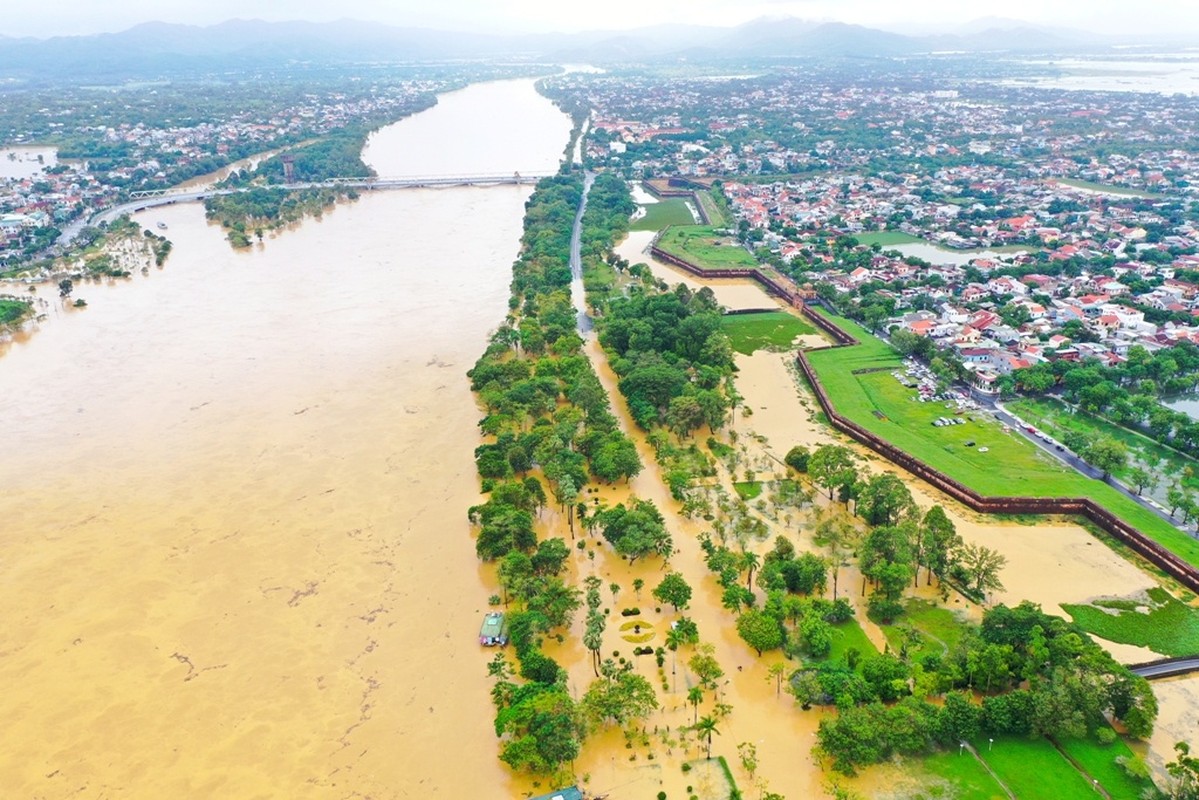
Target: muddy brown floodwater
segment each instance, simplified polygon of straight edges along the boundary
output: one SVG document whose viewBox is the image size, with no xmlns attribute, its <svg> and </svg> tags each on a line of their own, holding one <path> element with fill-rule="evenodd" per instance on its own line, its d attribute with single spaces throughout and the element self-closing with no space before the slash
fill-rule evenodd
<svg viewBox="0 0 1199 800">
<path fill-rule="evenodd" d="M 464 375 L 505 313 L 511 262 L 517 251 L 528 187 L 375 192 L 243 252 L 233 252 L 197 204 L 148 211 L 141 223 L 166 222 L 175 248 L 164 269 L 114 285 L 79 284 L 87 309 L 66 309 L 55 298 L 38 331 L 13 343 L 0 359 L 0 419 L 6 446 L 0 465 L 0 601 L 5 623 L 0 631 L 0 796 L 16 798 L 310 798 L 505 797 L 524 791 L 497 759 L 485 662 L 474 638 L 489 594 L 476 561 L 464 510 L 478 499 L 473 461 L 478 413 Z M 484 84 L 444 96 L 437 107 L 386 129 L 371 140 L 366 157 L 383 174 L 552 171 L 568 137 L 569 121 L 524 80 Z"/>
</svg>

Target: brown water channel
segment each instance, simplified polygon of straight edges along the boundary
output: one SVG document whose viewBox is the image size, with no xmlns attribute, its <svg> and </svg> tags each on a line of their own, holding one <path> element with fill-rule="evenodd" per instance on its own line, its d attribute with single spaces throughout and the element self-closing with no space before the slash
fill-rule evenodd
<svg viewBox="0 0 1199 800">
<path fill-rule="evenodd" d="M 464 375 L 503 315 L 528 187 L 379 192 L 241 252 L 234 252 L 196 204 L 153 210 L 142 224 L 167 223 L 175 248 L 164 269 L 111 286 L 86 283 L 75 290 L 89 307 L 68 310 L 55 299 L 39 330 L 10 344 L 0 361 L 0 419 L 6 441 L 0 468 L 0 603 L 6 622 L 0 632 L 0 794 L 6 797 L 223 798 L 500 797 L 518 792 L 496 755 L 484 661 L 474 638 L 489 592 L 481 581 L 464 510 L 478 499 L 473 461 L 478 413 Z M 365 157 L 382 175 L 553 170 L 568 136 L 569 120 L 534 92 L 531 80 L 477 85 L 443 97 L 437 107 L 379 132 Z"/>
</svg>

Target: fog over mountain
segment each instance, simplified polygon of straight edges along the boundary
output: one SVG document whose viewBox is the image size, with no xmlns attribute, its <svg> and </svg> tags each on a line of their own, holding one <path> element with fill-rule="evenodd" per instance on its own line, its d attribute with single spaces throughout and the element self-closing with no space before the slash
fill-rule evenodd
<svg viewBox="0 0 1199 800">
<path fill-rule="evenodd" d="M 206 27 L 155 22 L 142 24 L 121 32 L 43 39 L 0 37 L 0 75 L 34 80 L 38 76 L 91 76 L 170 75 L 196 71 L 264 67 L 290 63 L 339 64 L 509 57 L 534 59 L 608 62 L 712 55 L 790 57 L 818 56 L 885 57 L 940 51 L 988 52 L 993 51 L 1056 52 L 1107 47 L 1111 40 L 1085 32 L 1032 26 L 1015 20 L 981 19 L 952 33 L 916 36 L 836 22 L 813 22 L 795 18 L 761 19 L 730 28 L 677 25 L 660 25 L 630 30 L 553 34 L 476 33 L 393 26 L 350 20 L 331 22 L 232 20 Z"/>
</svg>

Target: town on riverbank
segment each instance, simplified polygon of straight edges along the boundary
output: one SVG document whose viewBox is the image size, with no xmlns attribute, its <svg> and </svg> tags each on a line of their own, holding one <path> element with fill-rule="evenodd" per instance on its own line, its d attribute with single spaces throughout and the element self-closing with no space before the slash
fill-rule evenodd
<svg viewBox="0 0 1199 800">
<path fill-rule="evenodd" d="M 404 190 L 339 208 L 333 195 L 294 196 L 288 184 L 357 178 L 414 157 L 402 145 L 372 161 L 362 151 L 369 132 L 395 119 L 426 120 L 438 93 L 492 74 L 482 67 L 353 102 L 337 95 L 238 119 L 282 123 L 247 151 L 280 151 L 219 178 L 234 193 L 194 205 L 80 229 L 87 248 L 54 253 L 65 227 L 132 195 L 178 183 L 187 170 L 109 189 L 92 166 L 43 167 L 8 183 L 10 277 L 53 279 L 37 302 L 66 311 L 82 298 L 61 264 L 116 282 L 164 264 L 176 234 L 190 281 L 129 303 L 129 312 L 213 314 L 201 332 L 142 351 L 108 379 L 97 351 L 126 352 L 97 328 L 96 403 L 61 376 L 73 415 L 99 409 L 148 438 L 141 458 L 120 452 L 103 423 L 88 448 L 57 400 L 16 434 L 65 460 L 61 471 L 40 460 L 48 483 L 97 498 L 77 481 L 111 461 L 115 496 L 86 518 L 64 490 L 41 502 L 29 480 L 12 474 L 17 555 L 40 556 L 75 577 L 95 562 L 118 591 L 157 599 L 153 614 L 92 621 L 68 579 L 49 610 L 55 637 L 21 627 L 8 677 L 28 687 L 45 654 L 73 641 L 80 665 L 115 701 L 46 692 L 56 719 L 68 708 L 97 708 L 80 726 L 98 736 L 111 716 L 134 728 L 132 690 L 86 654 L 98 641 L 136 667 L 137 685 L 178 715 L 189 709 L 216 744 L 155 780 L 177 791 L 213 765 L 244 768 L 240 748 L 302 740 L 302 758 L 264 760 L 258 786 L 406 794 L 419 782 L 515 796 L 707 798 L 1188 797 L 1196 779 L 1194 718 L 1199 706 L 1199 547 L 1196 543 L 1199 425 L 1173 404 L 1199 380 L 1195 109 L 1179 97 L 1010 86 L 989 62 L 916 58 L 865 64 L 699 66 L 600 73 L 521 66 L 503 74 L 555 74 L 513 86 L 478 84 L 471 103 L 510 103 L 573 130 L 558 172 L 532 186 Z M 19 787 L 42 792 L 59 768 L 125 782 L 121 768 L 93 764 L 94 738 L 49 755 L 28 735 L 33 772 L 9 764 Z M 131 122 L 139 135 L 109 142 L 138 164 L 196 142 L 190 161 L 225 134 Z M 0 297 L 0 320 L 20 328 L 26 297 Z M 474 776 L 460 776 L 451 756 L 467 743 L 481 757 Z M 410 141 L 439 143 L 474 116 L 465 106 L 448 126 Z M 81 533 L 38 543 L 43 527 L 69 517 Z M 462 236 L 464 213 L 511 247 Z M 123 488 L 148 482 L 142 458 L 162 472 L 151 500 Z M 58 209 L 73 182 L 96 193 Z M 114 287 L 105 324 L 114 329 L 123 310 Z M 13 592 L 40 576 L 11 573 Z"/>
</svg>

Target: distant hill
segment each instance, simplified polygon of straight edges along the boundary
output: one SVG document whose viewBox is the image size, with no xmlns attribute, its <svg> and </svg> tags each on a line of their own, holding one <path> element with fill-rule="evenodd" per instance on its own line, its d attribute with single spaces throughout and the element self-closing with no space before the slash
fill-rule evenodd
<svg viewBox="0 0 1199 800">
<path fill-rule="evenodd" d="M 731 28 L 666 25 L 623 31 L 601 31 L 567 34 L 488 34 L 399 27 L 349 20 L 325 23 L 234 20 L 206 27 L 150 22 L 117 33 L 40 39 L 0 37 L 0 76 L 88 76 L 89 80 L 132 76 L 167 75 L 285 65 L 291 63 L 343 64 L 503 57 L 507 56 L 597 62 L 634 61 L 691 54 L 709 54 L 729 56 L 827 56 L 888 57 L 940 50 L 980 51 L 1060 51 L 1097 43 L 1094 36 L 1077 32 L 1031 27 L 1013 20 L 983 19 L 958 32 L 933 36 L 911 36 L 836 22 L 815 22 L 792 18 L 764 18 Z"/>
</svg>

